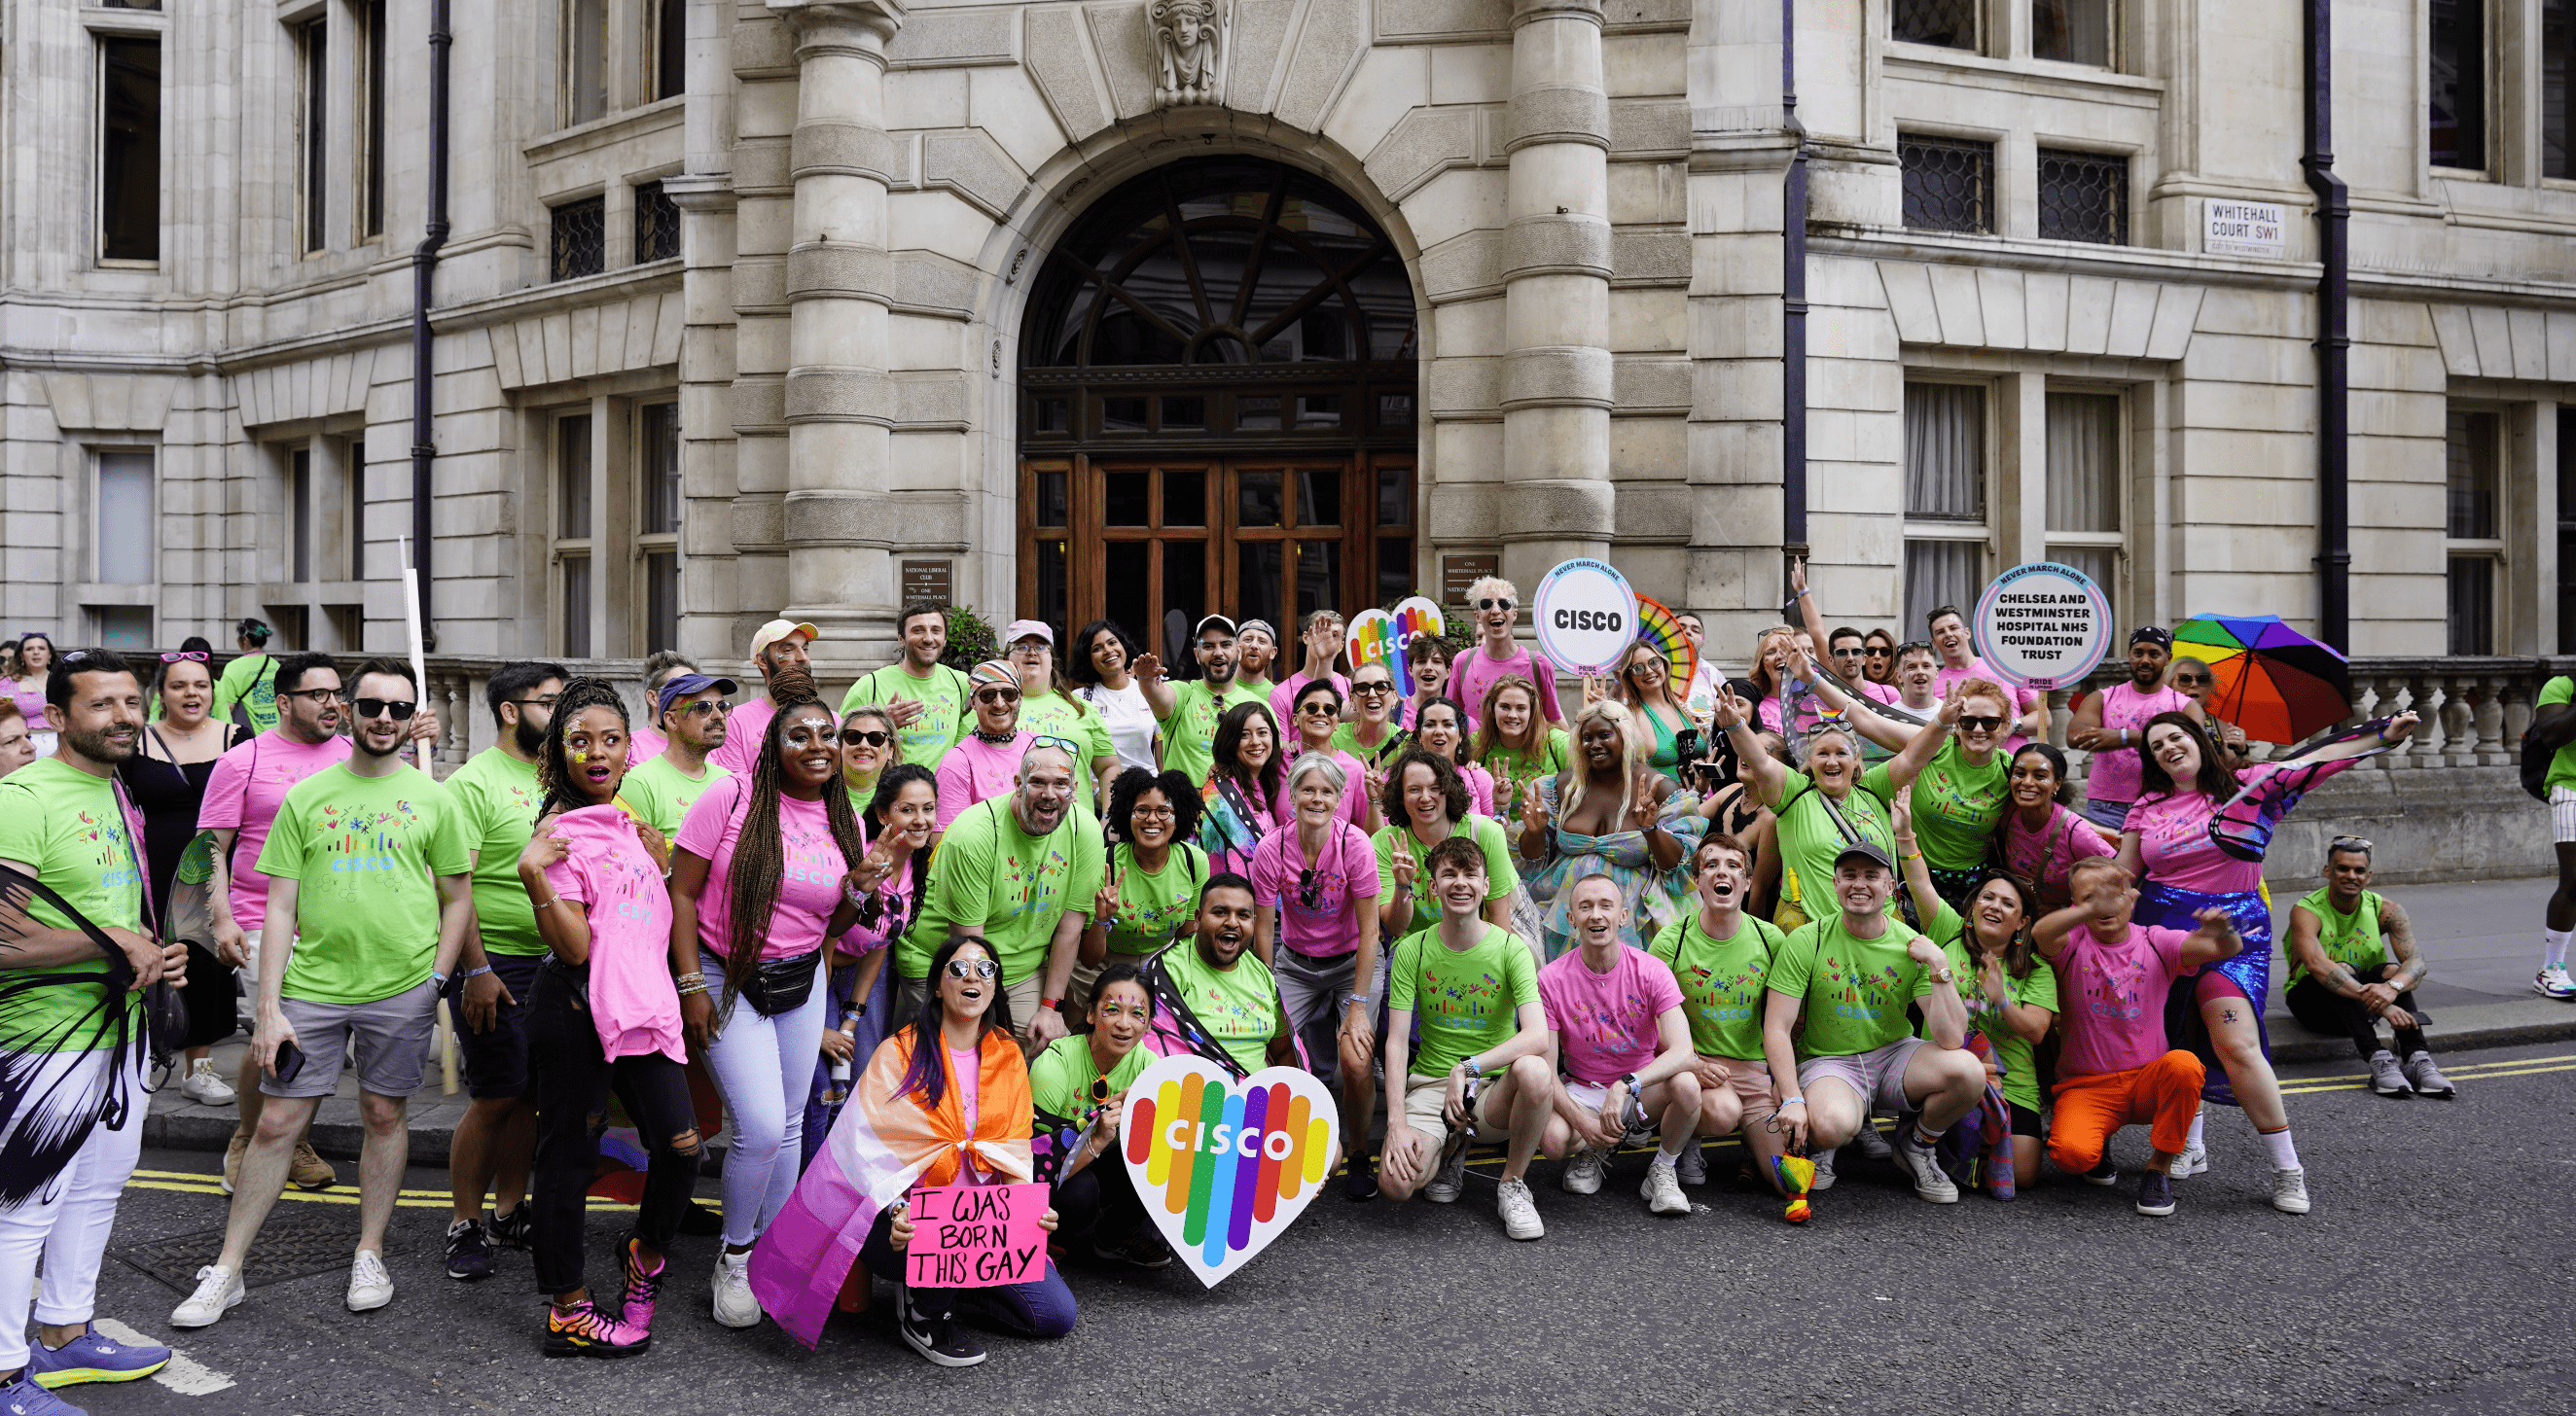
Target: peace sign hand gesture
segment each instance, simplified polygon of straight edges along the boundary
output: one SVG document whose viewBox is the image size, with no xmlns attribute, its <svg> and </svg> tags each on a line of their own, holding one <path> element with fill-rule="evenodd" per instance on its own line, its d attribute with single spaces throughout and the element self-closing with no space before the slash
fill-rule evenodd
<svg viewBox="0 0 2576 1416">
<path fill-rule="evenodd" d="M 1092 914 L 1092 921 L 1095 925 L 1106 926 L 1113 924 L 1117 916 L 1120 900 L 1120 873 L 1112 873 L 1096 896 Z"/>
<path fill-rule="evenodd" d="M 1547 810 L 1541 794 L 1541 783 L 1535 779 L 1524 784 L 1522 791 L 1522 820 L 1525 831 L 1544 833 L 1549 824 Z"/>
<path fill-rule="evenodd" d="M 1721 731 L 1747 725 L 1751 720 L 1753 710 L 1752 705 L 1735 693 L 1731 685 L 1722 685 L 1712 707 L 1712 723 Z"/>
<path fill-rule="evenodd" d="M 1418 866 L 1410 851 L 1407 832 L 1399 831 L 1395 833 L 1389 871 L 1399 894 L 1410 894 L 1418 874 Z"/>
</svg>

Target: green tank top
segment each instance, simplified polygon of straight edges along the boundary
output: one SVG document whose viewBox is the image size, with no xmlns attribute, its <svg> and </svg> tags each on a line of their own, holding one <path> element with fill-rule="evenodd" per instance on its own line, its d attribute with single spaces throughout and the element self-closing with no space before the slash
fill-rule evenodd
<svg viewBox="0 0 2576 1416">
<path fill-rule="evenodd" d="M 2298 903 L 2319 918 L 2321 951 L 2365 978 L 2388 961 L 2379 916 L 2380 897 L 2375 891 L 2363 891 L 2356 909 L 2348 914 L 2336 911 L 2330 902 L 2330 887 L 2321 887 Z M 2294 986 L 2309 975 L 2293 955 L 2289 962 L 2289 986 Z"/>
</svg>

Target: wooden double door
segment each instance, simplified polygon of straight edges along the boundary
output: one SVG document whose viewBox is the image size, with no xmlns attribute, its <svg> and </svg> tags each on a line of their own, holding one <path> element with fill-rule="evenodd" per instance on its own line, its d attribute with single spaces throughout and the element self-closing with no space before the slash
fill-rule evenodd
<svg viewBox="0 0 2576 1416">
<path fill-rule="evenodd" d="M 1360 451 L 1327 455 L 1025 458 L 1021 472 L 1019 613 L 1050 622 L 1064 635 L 1096 618 L 1109 618 L 1185 674 L 1190 629 L 1205 613 L 1268 620 L 1281 630 L 1283 660 L 1293 664 L 1297 620 L 1325 608 L 1345 615 L 1410 594 L 1414 571 L 1413 454 Z"/>
</svg>

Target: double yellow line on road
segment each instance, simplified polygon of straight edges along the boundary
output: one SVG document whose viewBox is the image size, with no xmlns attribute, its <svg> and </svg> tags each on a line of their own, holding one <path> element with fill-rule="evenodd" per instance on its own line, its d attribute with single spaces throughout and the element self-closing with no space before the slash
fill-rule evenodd
<svg viewBox="0 0 2576 1416">
<path fill-rule="evenodd" d="M 224 1197 L 219 1173 L 174 1171 L 137 1168 L 128 1183 L 128 1187 Z M 360 1197 L 354 1185 L 322 1191 L 305 1191 L 289 1187 L 280 1197 L 287 1200 L 348 1205 L 358 1205 Z M 449 1209 L 454 1204 L 450 1193 L 444 1190 L 402 1189 L 395 1203 L 400 1208 Z M 587 1200 L 590 1210 L 633 1209 L 633 1205 L 594 1195 Z M 698 1201 L 711 1210 L 721 1208 L 715 1200 Z"/>
<path fill-rule="evenodd" d="M 2576 1053 L 2562 1056 L 2467 1064 L 2445 1070 L 2445 1074 L 2455 1081 L 2492 1079 L 2576 1070 Z M 2285 1079 L 2280 1089 L 2284 1095 L 2292 1095 L 2367 1089 L 2370 1081 L 2368 1074 L 2343 1076 Z"/>
</svg>

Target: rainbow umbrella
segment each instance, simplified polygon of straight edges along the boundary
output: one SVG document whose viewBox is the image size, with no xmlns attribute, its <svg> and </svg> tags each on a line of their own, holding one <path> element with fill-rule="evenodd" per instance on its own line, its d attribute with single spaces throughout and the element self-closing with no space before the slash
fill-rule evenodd
<svg viewBox="0 0 2576 1416">
<path fill-rule="evenodd" d="M 2198 658 L 2211 668 L 2215 684 L 2205 705 L 2214 716 L 2237 725 L 2252 739 L 2285 744 L 2298 742 L 2351 716 L 2351 687 L 2345 655 L 2289 627 L 2277 616 L 2211 616 L 2194 617 L 2174 627 L 2174 656 Z"/>
<path fill-rule="evenodd" d="M 1640 594 L 1637 598 L 1638 640 L 1651 646 L 1667 660 L 1673 696 L 1678 700 L 1687 698 L 1698 664 L 1698 654 L 1675 613 L 1655 600 Z"/>
</svg>

